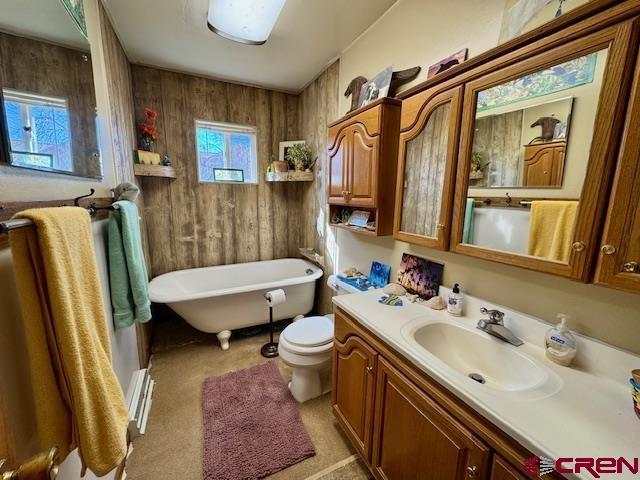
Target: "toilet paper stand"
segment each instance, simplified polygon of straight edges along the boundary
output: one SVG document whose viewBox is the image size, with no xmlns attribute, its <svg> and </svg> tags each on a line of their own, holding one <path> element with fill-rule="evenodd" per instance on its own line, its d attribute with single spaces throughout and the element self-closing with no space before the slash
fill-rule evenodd
<svg viewBox="0 0 640 480">
<path fill-rule="evenodd" d="M 266 293 L 264 296 L 267 301 L 269 305 L 269 315 L 270 341 L 262 346 L 260 351 L 263 357 L 270 358 L 278 356 L 278 343 L 274 341 L 274 336 L 273 313 L 273 307 L 270 303 L 272 299 Z"/>
</svg>

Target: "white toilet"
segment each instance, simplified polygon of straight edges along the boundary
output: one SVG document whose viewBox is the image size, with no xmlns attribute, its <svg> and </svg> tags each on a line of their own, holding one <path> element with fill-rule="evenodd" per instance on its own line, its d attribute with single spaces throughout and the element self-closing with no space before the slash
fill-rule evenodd
<svg viewBox="0 0 640 480">
<path fill-rule="evenodd" d="M 278 351 L 281 359 L 292 368 L 293 372 L 289 388 L 294 398 L 301 403 L 321 395 L 330 390 L 329 381 L 332 358 L 334 327 L 333 314 L 329 315 L 305 317 L 295 321 L 284 329 L 280 334 Z M 358 290 L 330 275 L 327 283 L 337 294 L 350 293 Z"/>
</svg>

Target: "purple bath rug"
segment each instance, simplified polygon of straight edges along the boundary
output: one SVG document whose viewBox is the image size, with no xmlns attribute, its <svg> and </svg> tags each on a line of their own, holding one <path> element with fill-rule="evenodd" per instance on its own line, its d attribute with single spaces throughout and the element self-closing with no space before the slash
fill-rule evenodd
<svg viewBox="0 0 640 480">
<path fill-rule="evenodd" d="M 315 450 L 302 422 L 295 402 L 281 376 L 275 362 L 271 361 L 260 365 L 205 380 L 203 387 L 203 416 L 204 426 L 203 479 L 208 480 L 245 480 L 260 479 L 284 469 L 314 455 Z"/>
</svg>

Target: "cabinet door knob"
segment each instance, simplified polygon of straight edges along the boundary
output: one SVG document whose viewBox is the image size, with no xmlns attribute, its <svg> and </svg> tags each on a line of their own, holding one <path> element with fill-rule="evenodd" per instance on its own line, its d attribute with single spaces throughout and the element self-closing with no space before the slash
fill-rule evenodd
<svg viewBox="0 0 640 480">
<path fill-rule="evenodd" d="M 370 374 L 373 372 L 373 367 L 369 366 L 366 367 L 366 371 L 369 375 Z"/>
<path fill-rule="evenodd" d="M 615 253 L 616 251 L 616 249 L 614 245 L 608 244 L 606 244 L 601 246 L 601 252 L 607 255 L 611 255 Z"/>
<path fill-rule="evenodd" d="M 575 252 L 583 252 L 586 246 L 583 242 L 579 241 L 572 243 L 572 247 Z"/>
<path fill-rule="evenodd" d="M 447 225 L 443 224 L 439 223 L 438 225 L 437 223 L 437 228 L 440 230 L 444 230 L 446 226 Z"/>
<path fill-rule="evenodd" d="M 477 466 L 468 466 L 466 470 L 468 478 L 474 478 L 477 476 L 477 472 L 478 468 Z"/>
<path fill-rule="evenodd" d="M 629 273 L 635 273 L 640 272 L 640 265 L 639 263 L 634 261 L 630 261 L 623 264 L 623 271 Z"/>
</svg>

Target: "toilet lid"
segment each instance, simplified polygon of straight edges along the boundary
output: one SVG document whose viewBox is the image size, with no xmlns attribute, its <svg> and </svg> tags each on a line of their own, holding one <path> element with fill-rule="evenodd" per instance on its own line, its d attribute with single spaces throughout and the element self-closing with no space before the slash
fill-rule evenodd
<svg viewBox="0 0 640 480">
<path fill-rule="evenodd" d="M 326 344 L 332 341 L 334 333 L 334 328 L 333 323 L 329 318 L 322 316 L 315 316 L 311 317 L 306 317 L 299 320 L 286 327 L 282 333 L 285 339 L 291 344 L 306 347 L 313 347 Z"/>
</svg>

